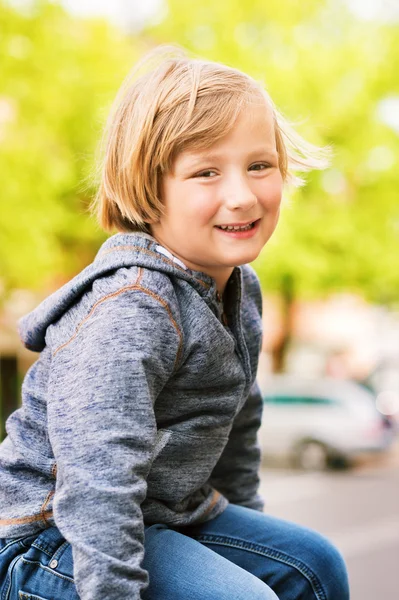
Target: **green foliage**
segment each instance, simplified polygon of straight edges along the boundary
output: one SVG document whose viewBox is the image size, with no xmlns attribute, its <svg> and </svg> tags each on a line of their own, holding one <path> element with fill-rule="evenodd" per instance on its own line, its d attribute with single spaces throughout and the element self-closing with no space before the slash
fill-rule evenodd
<svg viewBox="0 0 399 600">
<path fill-rule="evenodd" d="M 52 286 L 83 266 L 103 237 L 86 211 L 94 190 L 91 178 L 93 159 L 108 106 L 128 69 L 137 56 L 133 53 L 132 44 L 119 32 L 100 20 L 85 21 L 73 18 L 57 5 L 44 1 L 33 5 L 30 13 L 22 13 L 0 2 L 0 50 L 2 75 L 0 81 L 0 153 L 1 175 L 0 214 L 0 273 L 6 288 Z"/>
<path fill-rule="evenodd" d="M 399 94 L 399 81 L 397 77 L 399 23 L 387 24 L 360 21 L 350 14 L 344 2 L 316 0 L 302 3 L 291 0 L 252 0 L 249 4 L 236 0 L 203 0 L 186 3 L 181 0 L 168 0 L 168 17 L 151 30 L 151 34 L 156 43 L 178 43 L 188 48 L 191 52 L 238 67 L 263 81 L 276 104 L 297 126 L 298 130 L 313 143 L 333 147 L 332 167 L 325 172 L 310 174 L 307 187 L 294 192 L 288 189 L 279 228 L 255 265 L 266 289 L 280 290 L 287 276 L 293 280 L 296 293 L 302 296 L 318 295 L 341 289 L 359 291 L 374 300 L 391 303 L 396 302 L 399 285 L 399 204 L 396 199 L 399 182 L 399 171 L 395 163 L 399 152 L 399 135 L 378 119 L 378 105 L 385 97 Z"/>
<path fill-rule="evenodd" d="M 239 0 L 168 0 L 168 10 L 162 20 L 131 40 L 101 20 L 78 20 L 47 0 L 36 2 L 30 12 L 21 13 L 0 0 L 0 162 L 2 187 L 0 197 L 0 274 L 6 287 L 48 287 L 69 276 L 88 262 L 103 237 L 86 211 L 94 190 L 89 180 L 95 152 L 110 101 L 124 76 L 142 48 L 168 42 L 182 45 L 195 54 L 235 66 L 262 80 L 279 108 L 312 143 L 333 146 L 332 167 L 325 172 L 310 174 L 307 187 L 297 191 L 287 190 L 281 221 L 276 234 L 255 265 L 266 289 L 281 290 L 284 280 L 292 279 L 298 296 L 319 295 L 343 288 L 357 290 L 378 301 L 395 303 L 399 286 L 399 204 L 396 199 L 399 177 L 396 164 L 399 151 L 399 134 L 380 120 L 378 108 L 383 98 L 399 95 L 397 72 L 399 23 L 361 22 L 349 13 L 343 0 L 276 0 L 243 2 Z"/>
</svg>

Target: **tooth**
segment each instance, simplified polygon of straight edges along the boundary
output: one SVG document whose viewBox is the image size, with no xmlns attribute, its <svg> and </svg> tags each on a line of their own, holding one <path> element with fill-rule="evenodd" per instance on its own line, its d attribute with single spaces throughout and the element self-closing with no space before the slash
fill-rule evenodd
<svg viewBox="0 0 399 600">
<path fill-rule="evenodd" d="M 245 231 L 251 229 L 252 225 L 252 223 L 247 224 L 249 225 L 241 226 L 223 225 L 217 226 L 221 229 L 227 231 Z"/>
</svg>

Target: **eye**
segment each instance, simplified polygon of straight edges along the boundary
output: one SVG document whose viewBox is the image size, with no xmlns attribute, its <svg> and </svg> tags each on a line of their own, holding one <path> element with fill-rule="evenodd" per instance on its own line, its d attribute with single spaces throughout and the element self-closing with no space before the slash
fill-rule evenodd
<svg viewBox="0 0 399 600">
<path fill-rule="evenodd" d="M 249 170 L 256 171 L 260 171 L 265 170 L 272 167 L 273 166 L 268 163 L 255 163 L 249 167 Z"/>
<path fill-rule="evenodd" d="M 202 171 L 195 174 L 194 177 L 197 178 L 208 178 L 208 179 L 213 177 L 218 174 L 213 170 L 209 169 Z"/>
</svg>

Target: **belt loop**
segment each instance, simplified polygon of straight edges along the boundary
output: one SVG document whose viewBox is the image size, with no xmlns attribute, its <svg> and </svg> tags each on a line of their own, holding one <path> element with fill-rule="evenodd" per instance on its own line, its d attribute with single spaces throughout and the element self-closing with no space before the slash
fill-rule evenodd
<svg viewBox="0 0 399 600">
<path fill-rule="evenodd" d="M 58 547 L 52 556 L 49 563 L 49 567 L 54 570 L 57 568 L 59 561 L 60 556 L 61 556 L 65 549 L 68 545 L 68 542 L 64 540 L 62 544 Z"/>
<path fill-rule="evenodd" d="M 53 526 L 44 530 L 40 533 L 32 544 L 32 546 L 40 550 L 46 554 L 50 559 L 50 563 L 54 556 L 56 554 L 58 549 L 64 544 L 65 540 L 61 534 L 57 527 Z"/>
</svg>

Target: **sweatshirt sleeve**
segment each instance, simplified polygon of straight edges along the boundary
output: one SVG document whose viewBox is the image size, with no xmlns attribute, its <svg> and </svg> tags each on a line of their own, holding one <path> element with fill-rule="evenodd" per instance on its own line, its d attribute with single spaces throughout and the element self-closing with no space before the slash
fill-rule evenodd
<svg viewBox="0 0 399 600">
<path fill-rule="evenodd" d="M 259 485 L 260 449 L 257 440 L 257 432 L 260 426 L 262 411 L 262 397 L 258 386 L 255 382 L 243 407 L 235 418 L 228 442 L 221 456 L 212 473 L 211 484 L 219 491 L 232 503 L 263 511 L 264 503 L 258 492 Z"/>
<path fill-rule="evenodd" d="M 80 600 L 139 600 L 148 583 L 148 573 L 140 566 L 144 553 L 144 524 L 140 506 L 146 495 L 146 481 L 151 465 L 156 433 L 154 402 L 162 388 L 173 373 L 180 344 L 179 332 L 169 311 L 152 295 L 136 290 L 111 295 L 109 299 L 97 303 L 69 340 L 54 351 L 48 394 L 48 430 L 57 466 L 56 488 L 53 502 L 55 524 L 72 547 L 75 583 Z"/>
</svg>

